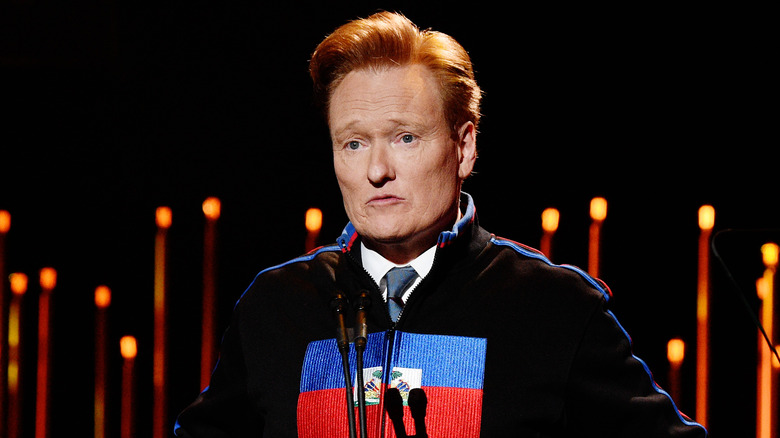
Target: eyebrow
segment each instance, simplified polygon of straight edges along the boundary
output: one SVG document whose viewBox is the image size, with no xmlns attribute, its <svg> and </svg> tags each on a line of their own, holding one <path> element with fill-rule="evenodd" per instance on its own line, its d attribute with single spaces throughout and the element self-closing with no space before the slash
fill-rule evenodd
<svg viewBox="0 0 780 438">
<path fill-rule="evenodd" d="M 407 128 L 419 133 L 422 133 L 426 131 L 430 131 L 432 128 L 426 123 L 415 120 L 401 120 L 396 118 L 386 119 L 387 124 L 393 128 L 386 130 L 389 131 L 395 130 L 399 127 Z M 361 122 L 360 120 L 356 119 L 347 123 L 332 133 L 332 138 L 341 138 L 347 133 L 361 131 L 357 127 Z"/>
<path fill-rule="evenodd" d="M 354 126 L 360 122 L 358 120 L 354 120 L 341 127 L 335 131 L 331 131 L 331 136 L 333 140 L 346 136 L 345 132 L 346 133 L 355 131 Z"/>
</svg>

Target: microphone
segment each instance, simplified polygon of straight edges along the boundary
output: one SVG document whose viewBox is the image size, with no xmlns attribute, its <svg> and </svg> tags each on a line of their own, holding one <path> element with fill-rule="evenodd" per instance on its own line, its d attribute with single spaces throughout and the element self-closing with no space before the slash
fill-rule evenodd
<svg viewBox="0 0 780 438">
<path fill-rule="evenodd" d="M 337 321 L 337 328 L 336 337 L 338 349 L 341 355 L 346 391 L 347 415 L 348 419 L 349 435 L 350 438 L 357 438 L 356 434 L 354 412 L 354 401 L 352 393 L 351 376 L 348 357 L 349 351 L 349 338 L 345 322 L 345 316 L 346 300 L 343 294 L 337 291 L 331 302 L 331 308 Z"/>
<path fill-rule="evenodd" d="M 368 291 L 362 290 L 355 305 L 356 311 L 356 320 L 355 337 L 354 341 L 356 345 L 356 348 L 361 348 L 365 350 L 367 339 L 367 322 L 366 324 L 367 311 L 371 304 L 371 302 Z"/>
<path fill-rule="evenodd" d="M 410 436 L 406 433 L 405 426 L 403 422 L 403 399 L 398 388 L 388 388 L 385 392 L 385 407 L 394 429 L 395 433 L 398 438 L 428 438 L 427 430 L 425 424 L 425 418 L 427 410 L 427 398 L 423 389 L 419 388 L 412 389 L 409 393 L 408 400 L 408 405 L 410 409 L 414 423 L 415 431 L 415 435 Z"/>
<path fill-rule="evenodd" d="M 425 418 L 427 411 L 427 396 L 422 388 L 415 388 L 410 391 L 408 398 L 408 404 L 410 408 L 414 423 L 416 432 L 415 437 L 418 438 L 428 438 L 425 422 Z"/>
<path fill-rule="evenodd" d="M 398 438 L 408 438 L 403 421 L 403 400 L 399 390 L 393 387 L 394 388 L 388 388 L 385 392 L 385 408 L 392 423 L 395 433 Z"/>
<path fill-rule="evenodd" d="M 369 296 L 368 291 L 362 290 L 358 298 L 356 305 L 356 315 L 355 336 L 354 341 L 356 353 L 356 367 L 358 406 L 360 433 L 361 438 L 367 438 L 366 409 L 363 368 L 363 357 L 367 342 L 367 331 L 366 314 L 371 302 Z"/>
</svg>

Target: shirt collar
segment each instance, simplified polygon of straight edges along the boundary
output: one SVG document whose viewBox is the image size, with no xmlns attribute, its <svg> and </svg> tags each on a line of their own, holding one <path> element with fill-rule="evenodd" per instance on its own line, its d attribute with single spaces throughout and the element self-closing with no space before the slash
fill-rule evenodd
<svg viewBox="0 0 780 438">
<path fill-rule="evenodd" d="M 369 249 L 361 243 L 360 247 L 361 251 L 361 258 L 363 266 L 378 286 L 381 280 L 389 270 L 395 267 L 406 266 L 412 266 L 418 274 L 420 278 L 424 278 L 430 271 L 432 267 L 435 254 L 436 246 L 433 246 L 424 252 L 419 256 L 407 264 L 403 265 L 398 265 L 393 263 L 386 259 L 379 253 Z"/>
</svg>

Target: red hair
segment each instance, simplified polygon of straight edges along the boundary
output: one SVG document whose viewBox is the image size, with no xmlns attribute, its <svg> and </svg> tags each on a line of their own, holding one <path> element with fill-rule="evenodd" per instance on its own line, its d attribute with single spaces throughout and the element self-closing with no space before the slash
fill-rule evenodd
<svg viewBox="0 0 780 438">
<path fill-rule="evenodd" d="M 427 67 L 438 78 L 446 119 L 454 134 L 463 123 L 470 121 L 477 127 L 480 116 L 481 91 L 476 82 L 470 58 L 465 49 L 451 37 L 443 33 L 429 30 L 422 30 L 400 13 L 381 12 L 364 19 L 354 20 L 338 28 L 318 45 L 310 61 L 310 74 L 314 84 L 315 101 L 322 109 L 327 119 L 330 97 L 335 89 L 349 72 L 360 69 L 381 68 L 419 64 Z"/>
</svg>

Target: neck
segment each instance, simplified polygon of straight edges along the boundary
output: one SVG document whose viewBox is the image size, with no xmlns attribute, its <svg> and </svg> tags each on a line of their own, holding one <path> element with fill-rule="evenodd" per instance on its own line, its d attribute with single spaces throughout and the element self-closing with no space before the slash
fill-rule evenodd
<svg viewBox="0 0 780 438">
<path fill-rule="evenodd" d="M 415 238 L 408 238 L 397 241 L 389 241 L 385 242 L 381 241 L 371 240 L 367 238 L 363 238 L 363 244 L 368 248 L 378 253 L 391 262 L 398 265 L 404 265 L 418 257 L 424 252 L 436 244 L 440 233 L 443 229 L 435 232 Z M 455 222 L 462 218 L 462 213 L 458 207 L 456 217 L 453 223 L 450 224 L 450 229 Z"/>
<path fill-rule="evenodd" d="M 376 252 L 389 261 L 398 265 L 405 265 L 416 258 L 429 248 L 435 244 L 435 239 L 433 243 L 427 245 L 423 243 L 416 245 L 411 245 L 406 242 L 402 243 L 386 243 L 371 241 L 364 239 L 363 242 L 368 248 Z"/>
</svg>

